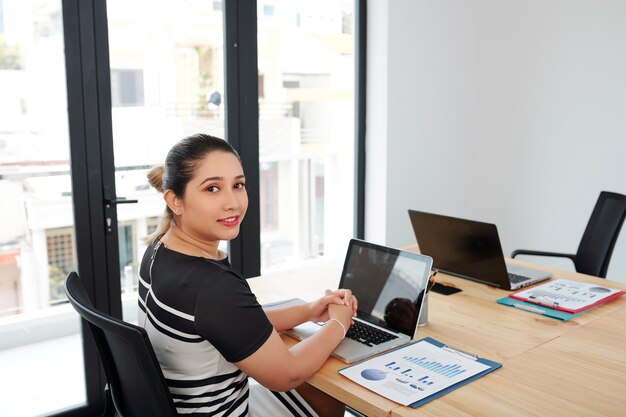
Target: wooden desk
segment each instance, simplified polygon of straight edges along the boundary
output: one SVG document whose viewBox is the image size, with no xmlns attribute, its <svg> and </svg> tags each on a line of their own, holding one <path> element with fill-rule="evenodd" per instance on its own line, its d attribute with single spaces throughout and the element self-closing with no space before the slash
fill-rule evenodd
<svg viewBox="0 0 626 417">
<path fill-rule="evenodd" d="M 423 328 L 419 328 L 416 337 L 420 338 L 427 336 L 433 337 L 459 349 L 469 351 L 496 361 L 504 361 L 549 341 L 577 327 L 583 326 L 618 309 L 626 306 L 626 296 L 595 309 L 565 323 L 560 321 L 497 304 L 496 300 L 512 292 L 440 273 L 437 280 L 444 284 L 462 288 L 462 292 L 449 296 L 445 296 L 435 293 L 429 294 L 429 325 Z M 587 282 L 597 282 L 601 285 L 609 285 L 608 280 L 547 268 L 542 268 L 552 272 L 555 277 Z M 611 281 L 610 286 L 626 290 L 626 284 Z M 515 262 L 523 265 L 539 267 L 528 263 Z"/>
<path fill-rule="evenodd" d="M 626 325 L 626 308 L 622 308 L 583 326 L 579 326 L 545 343 L 504 362 L 502 368 L 419 408 L 397 407 L 390 415 L 403 417 L 452 415 L 457 416 L 495 415 L 500 416 L 622 416 L 626 414 Z"/>
<path fill-rule="evenodd" d="M 371 392 L 337 374 L 344 363 L 332 358 L 308 382 L 368 416 L 456 415 L 461 416 L 490 415 L 521 416 L 606 415 L 626 415 L 626 296 L 620 298 L 565 323 L 557 320 L 499 305 L 495 301 L 511 292 L 440 273 L 439 282 L 462 288 L 462 292 L 447 297 L 433 292 L 429 297 L 429 325 L 417 329 L 416 339 L 429 336 L 449 345 L 503 363 L 502 368 L 417 409 L 401 406 Z M 268 278 L 256 278 L 248 281 L 262 303 L 293 297 L 312 299 L 319 297 L 325 288 L 333 288 L 337 285 L 341 268 L 341 262 L 330 262 L 302 271 L 290 271 Z M 626 284 L 539 266 L 516 260 L 512 262 L 552 271 L 555 277 L 602 284 L 626 290 Z M 291 338 L 285 337 L 286 343 L 296 343 Z"/>
</svg>

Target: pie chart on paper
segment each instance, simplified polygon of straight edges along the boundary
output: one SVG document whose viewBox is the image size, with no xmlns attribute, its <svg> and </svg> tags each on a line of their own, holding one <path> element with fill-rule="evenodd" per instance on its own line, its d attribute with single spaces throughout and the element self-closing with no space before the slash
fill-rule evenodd
<svg viewBox="0 0 626 417">
<path fill-rule="evenodd" d="M 386 376 L 386 372 L 382 371 L 383 370 L 369 368 L 365 369 L 361 372 L 361 376 L 365 379 L 373 381 L 383 380 Z"/>
</svg>

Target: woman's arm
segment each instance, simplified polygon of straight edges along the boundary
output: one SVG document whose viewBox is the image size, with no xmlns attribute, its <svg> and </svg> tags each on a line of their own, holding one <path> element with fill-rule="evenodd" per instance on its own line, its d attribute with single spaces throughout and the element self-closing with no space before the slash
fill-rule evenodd
<svg viewBox="0 0 626 417">
<path fill-rule="evenodd" d="M 350 326 L 357 302 L 349 290 L 326 291 L 326 295 L 309 304 L 309 313 L 304 309 L 296 309 L 286 321 L 295 320 L 329 321 L 315 335 L 287 350 L 287 348 L 256 300 L 245 280 L 230 272 L 226 271 L 211 276 L 206 282 L 199 293 L 194 317 L 194 329 L 220 351 L 224 357 L 267 388 L 282 391 L 294 388 L 300 385 L 321 367 L 332 351 L 345 335 L 344 330 Z M 274 315 L 275 320 L 282 320 Z"/>
<path fill-rule="evenodd" d="M 334 320 L 330 320 L 316 334 L 288 349 L 278 334 L 275 330 L 261 347 L 254 353 L 243 360 L 235 363 L 236 366 L 267 388 L 277 391 L 285 391 L 299 386 L 317 371 L 324 363 L 332 351 L 345 335 L 342 326 Z M 329 319 L 338 319 L 347 330 L 350 325 L 354 309 L 352 299 L 349 305 L 327 304 L 327 312 Z"/>
<path fill-rule="evenodd" d="M 310 303 L 306 303 L 288 307 L 274 309 L 266 312 L 267 317 L 276 331 L 280 332 L 294 327 L 309 320 L 312 315 L 310 311 Z"/>
<path fill-rule="evenodd" d="M 325 296 L 315 301 L 288 307 L 280 308 L 268 311 L 266 315 L 276 331 L 279 332 L 292 328 L 307 321 L 324 321 L 328 320 L 328 316 L 327 309 L 329 304 L 345 305 L 346 304 L 353 304 L 353 315 L 356 315 L 356 301 L 352 303 L 353 299 L 351 291 L 343 289 L 335 291 L 326 290 Z"/>
</svg>

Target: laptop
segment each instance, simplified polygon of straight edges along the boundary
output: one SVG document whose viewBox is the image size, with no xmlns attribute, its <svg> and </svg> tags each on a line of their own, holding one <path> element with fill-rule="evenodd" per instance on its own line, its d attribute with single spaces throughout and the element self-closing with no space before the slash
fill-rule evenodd
<svg viewBox="0 0 626 417">
<path fill-rule="evenodd" d="M 515 290 L 550 278 L 552 274 L 546 272 L 506 263 L 504 258 L 496 225 L 492 224 L 412 210 L 408 212 L 421 253 L 428 255 L 433 258 L 434 267 L 446 273 L 508 290 Z"/>
<path fill-rule="evenodd" d="M 414 337 L 432 265 L 432 259 L 428 256 L 382 246 L 356 239 L 351 239 L 349 244 L 338 288 L 348 288 L 358 298 L 358 308 L 357 315 L 345 338 L 340 342 L 331 355 L 347 363 L 351 363 L 410 342 Z M 318 331 L 325 323 L 307 322 L 285 332 L 298 340 L 303 340 Z"/>
</svg>

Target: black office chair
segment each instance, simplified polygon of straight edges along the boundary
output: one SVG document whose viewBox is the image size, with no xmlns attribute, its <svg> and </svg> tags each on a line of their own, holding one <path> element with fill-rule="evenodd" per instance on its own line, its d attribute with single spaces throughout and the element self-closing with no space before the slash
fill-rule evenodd
<svg viewBox="0 0 626 417">
<path fill-rule="evenodd" d="M 105 371 L 107 382 L 105 389 L 108 401 L 104 416 L 137 417 L 153 416 L 158 417 L 167 417 L 178 416 L 163 374 L 147 334 L 144 329 L 100 312 L 94 308 L 77 273 L 72 271 L 65 280 L 65 291 L 69 301 L 82 318 L 86 320 L 93 336 Z"/>
<path fill-rule="evenodd" d="M 603 191 L 601 192 L 581 240 L 576 254 L 567 254 L 520 249 L 512 252 L 511 257 L 514 258 L 518 255 L 531 255 L 568 258 L 572 260 L 577 272 L 606 278 L 608 268 L 612 253 L 626 215 L 626 196 L 615 193 Z"/>
</svg>

